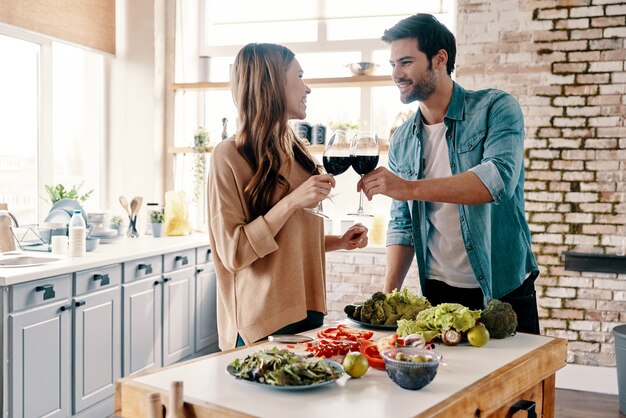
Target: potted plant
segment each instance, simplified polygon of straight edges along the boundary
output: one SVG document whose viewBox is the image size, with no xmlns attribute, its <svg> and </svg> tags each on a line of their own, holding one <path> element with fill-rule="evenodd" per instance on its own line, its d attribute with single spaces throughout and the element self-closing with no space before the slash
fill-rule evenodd
<svg viewBox="0 0 626 418">
<path fill-rule="evenodd" d="M 85 202 L 90 196 L 93 192 L 93 189 L 83 194 L 79 193 L 84 183 L 83 182 L 77 186 L 73 185 L 71 189 L 67 189 L 63 184 L 58 184 L 53 186 L 49 185 L 45 185 L 45 190 L 48 195 L 51 204 L 54 204 L 59 201 L 63 199 L 68 199 L 75 200 L 81 202 Z"/>
<path fill-rule="evenodd" d="M 113 216 L 110 221 L 110 227 L 111 229 L 115 229 L 117 231 L 118 235 L 122 235 L 123 233 L 123 218 L 120 216 Z"/>
<path fill-rule="evenodd" d="M 163 236 L 163 228 L 164 216 L 162 210 L 154 210 L 150 212 L 150 220 L 152 231 L 153 236 L 156 238 Z"/>
<path fill-rule="evenodd" d="M 194 164 L 193 168 L 194 182 L 194 195 L 193 202 L 199 202 L 203 201 L 204 194 L 206 186 L 206 148 L 208 140 L 208 133 L 201 127 L 198 128 L 194 135 Z"/>
</svg>

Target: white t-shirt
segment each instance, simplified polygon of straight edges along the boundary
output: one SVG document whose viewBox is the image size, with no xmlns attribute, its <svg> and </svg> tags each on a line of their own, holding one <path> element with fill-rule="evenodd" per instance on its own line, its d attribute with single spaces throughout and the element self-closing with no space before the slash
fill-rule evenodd
<svg viewBox="0 0 626 418">
<path fill-rule="evenodd" d="M 474 275 L 467 255 L 461 233 L 458 205 L 448 203 L 426 202 L 426 212 L 429 224 L 427 267 L 427 278 L 442 281 L 451 286 L 462 288 L 478 288 L 479 284 Z M 422 133 L 424 148 L 424 178 L 437 178 L 448 177 L 452 175 L 450 167 L 449 150 L 446 138 L 447 126 L 443 123 L 427 125 L 422 122 Z"/>
</svg>

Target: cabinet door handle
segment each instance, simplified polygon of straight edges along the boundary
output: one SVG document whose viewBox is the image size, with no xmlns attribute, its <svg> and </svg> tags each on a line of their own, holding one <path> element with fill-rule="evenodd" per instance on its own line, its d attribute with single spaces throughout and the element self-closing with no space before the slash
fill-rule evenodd
<svg viewBox="0 0 626 418">
<path fill-rule="evenodd" d="M 93 276 L 93 280 L 95 281 L 100 280 L 100 286 L 102 286 L 109 285 L 110 281 L 108 274 L 96 274 Z"/>
<path fill-rule="evenodd" d="M 527 418 L 538 418 L 535 409 L 536 404 L 534 401 L 524 400 L 520 400 L 515 404 L 511 407 L 510 411 L 511 415 L 521 410 L 527 411 Z"/>
<path fill-rule="evenodd" d="M 172 280 L 172 278 L 170 277 L 163 277 L 163 283 L 166 283 Z"/>
<path fill-rule="evenodd" d="M 151 264 L 139 264 L 137 268 L 139 270 L 145 270 L 145 274 L 151 274 L 153 271 Z"/>
<path fill-rule="evenodd" d="M 46 300 L 51 299 L 55 297 L 54 285 L 52 284 L 44 284 L 46 285 L 41 285 L 36 287 L 35 290 L 37 292 L 43 291 L 43 300 Z"/>
<path fill-rule="evenodd" d="M 174 263 L 179 262 L 177 261 L 182 261 L 181 265 L 187 265 L 188 263 L 188 258 L 187 256 L 183 256 L 177 255 L 175 258 Z"/>
<path fill-rule="evenodd" d="M 74 305 L 77 307 L 79 307 L 84 305 L 87 303 L 83 300 L 79 301 L 76 301 Z"/>
<path fill-rule="evenodd" d="M 60 307 L 60 311 L 62 312 L 66 311 L 71 310 L 72 306 L 71 304 L 67 304 L 69 305 L 65 305 Z"/>
<path fill-rule="evenodd" d="M 157 280 L 155 281 L 154 281 L 153 285 L 156 286 L 158 286 L 160 283 L 161 282 Z"/>
<path fill-rule="evenodd" d="M 197 273 L 200 273 L 204 271 L 204 268 L 200 267 L 197 267 L 196 270 Z"/>
</svg>

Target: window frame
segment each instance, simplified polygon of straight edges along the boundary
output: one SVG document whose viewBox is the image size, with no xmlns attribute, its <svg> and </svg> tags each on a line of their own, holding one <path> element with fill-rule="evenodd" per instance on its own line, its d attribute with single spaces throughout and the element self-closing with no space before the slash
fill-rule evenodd
<svg viewBox="0 0 626 418">
<path fill-rule="evenodd" d="M 318 22 L 318 40 L 310 42 L 284 42 L 280 43 L 295 52 L 300 54 L 309 53 L 338 52 L 360 52 L 361 60 L 367 62 L 372 60 L 372 55 L 374 51 L 386 48 L 386 44 L 378 38 L 346 40 L 328 40 L 326 20 L 320 18 Z M 199 56 L 220 57 L 226 57 L 235 56 L 243 45 L 209 46 L 205 44 L 207 28 L 204 19 L 206 7 L 211 0 L 200 0 L 198 28 L 199 37 L 198 46 Z M 372 86 L 359 86 L 361 97 L 360 103 L 359 120 L 369 127 L 372 119 L 371 92 Z M 203 95 L 199 99 L 199 111 L 198 115 L 202 115 L 204 110 Z"/>
<path fill-rule="evenodd" d="M 37 222 L 42 222 L 51 205 L 46 199 L 45 184 L 51 184 L 50 180 L 54 177 L 54 164 L 53 93 L 53 42 L 64 43 L 63 41 L 57 40 L 0 22 L 0 35 L 8 36 L 24 41 L 39 45 L 38 71 L 37 124 L 37 170 L 36 203 Z M 109 96 L 107 92 L 110 84 L 110 77 L 106 69 L 108 57 L 104 55 L 102 72 L 101 115 L 101 125 L 98 133 L 101 139 L 99 149 L 101 170 L 98 174 L 98 186 L 100 190 L 100 200 L 92 206 L 99 207 L 108 200 L 108 165 L 110 161 L 107 151 L 108 147 L 107 131 L 108 133 L 107 118 Z M 92 53 L 98 53 L 98 51 L 91 49 L 86 49 Z M 77 48 L 85 49 L 79 45 L 71 45 Z"/>
<path fill-rule="evenodd" d="M 379 37 L 343 40 L 327 40 L 327 21 L 334 18 L 317 19 L 318 31 L 317 29 L 318 39 L 310 42 L 280 42 L 297 54 L 333 52 L 360 52 L 362 61 L 372 62 L 373 52 L 389 48 Z M 207 25 L 205 19 L 207 9 L 213 0 L 198 0 L 198 42 L 197 47 L 198 57 L 234 57 L 243 45 L 238 44 L 211 46 L 206 44 Z M 373 119 L 372 93 L 373 85 L 364 85 L 359 87 L 361 97 L 359 115 L 359 121 L 365 126 L 370 126 Z M 439 0 L 439 9 L 443 11 L 446 7 L 450 8 L 448 13 L 433 13 L 438 18 L 443 15 L 451 17 L 452 24 L 450 29 L 454 34 L 456 30 L 456 21 L 455 0 Z M 199 95 L 197 119 L 204 122 L 204 95 Z M 320 0 L 322 3 L 329 0 Z M 398 16 L 399 20 L 404 16 Z"/>
<path fill-rule="evenodd" d="M 37 196 L 45 196 L 44 186 L 45 179 L 53 177 L 53 139 L 52 135 L 53 115 L 52 102 L 53 98 L 52 79 L 52 40 L 24 30 L 0 23 L 0 35 L 8 36 L 39 45 L 38 76 L 38 100 L 37 113 L 38 126 L 37 143 Z M 48 205 L 43 199 L 37 198 L 37 213 L 39 218 L 45 212 Z"/>
</svg>

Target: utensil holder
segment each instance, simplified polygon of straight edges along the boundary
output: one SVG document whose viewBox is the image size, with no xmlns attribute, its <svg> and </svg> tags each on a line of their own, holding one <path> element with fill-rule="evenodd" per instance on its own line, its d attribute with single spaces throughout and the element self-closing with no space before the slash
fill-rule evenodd
<svg viewBox="0 0 626 418">
<path fill-rule="evenodd" d="M 131 238 L 136 238 L 139 236 L 136 224 L 137 218 L 136 214 L 135 216 L 129 216 L 129 223 L 127 232 L 127 236 Z"/>
</svg>

